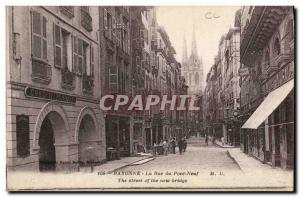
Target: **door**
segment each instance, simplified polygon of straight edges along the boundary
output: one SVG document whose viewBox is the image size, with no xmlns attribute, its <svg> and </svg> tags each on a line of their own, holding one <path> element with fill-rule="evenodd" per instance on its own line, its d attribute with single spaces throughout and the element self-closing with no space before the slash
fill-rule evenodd
<svg viewBox="0 0 300 197">
<path fill-rule="evenodd" d="M 52 129 L 51 121 L 46 117 L 42 124 L 40 131 L 39 138 L 39 144 L 40 148 L 39 155 L 39 170 L 42 171 L 54 171 L 56 167 L 56 156 L 54 142 L 55 144 L 54 136 L 53 127 Z"/>
</svg>

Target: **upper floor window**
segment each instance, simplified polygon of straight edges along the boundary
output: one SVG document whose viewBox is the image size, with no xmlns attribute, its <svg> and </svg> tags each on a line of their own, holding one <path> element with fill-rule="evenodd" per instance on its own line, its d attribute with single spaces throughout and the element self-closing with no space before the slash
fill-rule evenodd
<svg viewBox="0 0 300 197">
<path fill-rule="evenodd" d="M 62 28 L 55 24 L 54 25 L 54 64 L 55 66 L 61 68 L 68 69 L 70 70 L 72 59 L 70 53 L 71 55 L 71 37 L 70 33 Z"/>
<path fill-rule="evenodd" d="M 87 6 L 81 6 L 81 23 L 82 27 L 84 27 L 87 31 L 91 32 L 89 31 L 92 31 L 92 18 L 89 13 L 89 7 Z"/>
<path fill-rule="evenodd" d="M 47 61 L 47 19 L 39 13 L 35 11 L 33 11 L 32 14 L 32 54 L 34 58 L 36 58 Z"/>
<path fill-rule="evenodd" d="M 74 6 L 60 6 L 60 10 L 62 13 L 70 18 L 74 17 Z"/>
<path fill-rule="evenodd" d="M 280 43 L 279 38 L 276 38 L 274 44 L 274 49 L 273 47 L 274 51 L 274 55 L 276 56 L 279 55 L 281 50 L 280 47 Z"/>
<path fill-rule="evenodd" d="M 111 40 L 112 36 L 112 29 L 113 19 L 111 14 L 105 9 L 104 10 L 103 24 L 104 26 L 104 33 L 105 37 L 110 38 Z"/>
</svg>

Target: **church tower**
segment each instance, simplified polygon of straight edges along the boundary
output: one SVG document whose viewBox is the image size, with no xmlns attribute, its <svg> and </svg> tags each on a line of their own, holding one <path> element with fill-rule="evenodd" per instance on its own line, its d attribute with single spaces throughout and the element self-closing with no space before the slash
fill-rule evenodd
<svg viewBox="0 0 300 197">
<path fill-rule="evenodd" d="M 203 67 L 202 60 L 199 56 L 198 54 L 196 37 L 195 33 L 195 29 L 193 28 L 192 40 L 191 47 L 191 53 L 188 59 L 187 51 L 186 40 L 184 36 L 183 51 L 182 62 L 183 68 L 182 72 L 184 76 L 188 86 L 189 94 L 202 94 L 204 90 L 204 80 Z"/>
</svg>

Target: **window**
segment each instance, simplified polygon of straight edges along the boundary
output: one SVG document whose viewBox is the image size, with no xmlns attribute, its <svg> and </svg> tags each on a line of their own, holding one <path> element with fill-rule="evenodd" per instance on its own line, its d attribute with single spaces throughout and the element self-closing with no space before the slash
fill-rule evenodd
<svg viewBox="0 0 300 197">
<path fill-rule="evenodd" d="M 109 13 L 108 12 L 105 8 L 104 10 L 104 28 L 105 32 L 104 33 L 106 38 L 107 38 L 111 39 L 112 37 L 112 21 L 113 23 L 112 15 Z"/>
<path fill-rule="evenodd" d="M 279 38 L 276 38 L 275 42 L 274 43 L 274 55 L 276 56 L 280 54 L 280 43 Z"/>
<path fill-rule="evenodd" d="M 35 11 L 33 11 L 32 14 L 32 53 L 33 57 L 38 59 L 47 61 L 47 19 L 39 13 Z"/>
<path fill-rule="evenodd" d="M 109 68 L 109 86 L 110 90 L 117 92 L 118 90 L 118 67 L 115 65 L 110 65 Z"/>
<path fill-rule="evenodd" d="M 95 53 L 94 55 L 94 50 L 93 46 L 91 46 L 90 51 L 91 55 L 90 56 L 91 58 L 90 62 L 91 62 L 90 66 L 91 64 L 90 69 L 90 73 L 89 73 L 91 77 L 94 77 L 94 67 L 95 69 L 94 62 L 95 62 L 94 57 Z"/>
<path fill-rule="evenodd" d="M 71 59 L 69 59 L 69 55 L 71 50 L 70 41 L 71 43 L 70 37 L 70 33 L 66 31 L 60 27 L 55 24 L 54 25 L 54 65 L 59 68 L 63 68 L 68 69 L 71 61 Z"/>
<path fill-rule="evenodd" d="M 83 57 L 84 59 L 83 52 L 83 40 L 80 39 L 74 36 L 73 37 L 73 66 L 72 68 L 73 72 L 81 75 L 82 74 L 83 64 Z"/>
<path fill-rule="evenodd" d="M 29 122 L 29 116 L 23 115 L 17 115 L 16 118 L 16 131 L 17 149 L 17 154 L 18 156 L 23 158 L 29 156 L 30 152 L 30 147 Z"/>
</svg>

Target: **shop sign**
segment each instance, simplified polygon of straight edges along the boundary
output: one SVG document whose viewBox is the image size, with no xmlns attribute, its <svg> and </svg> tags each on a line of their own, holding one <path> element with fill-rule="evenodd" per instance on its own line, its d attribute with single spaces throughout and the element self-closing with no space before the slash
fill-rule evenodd
<svg viewBox="0 0 300 197">
<path fill-rule="evenodd" d="M 26 87 L 25 90 L 25 96 L 27 97 L 43 99 L 48 100 L 52 100 L 64 102 L 71 103 L 76 103 L 76 97 L 74 96 L 69 95 L 56 92 L 49 91 L 45 90 L 38 89 L 30 87 Z"/>
</svg>

